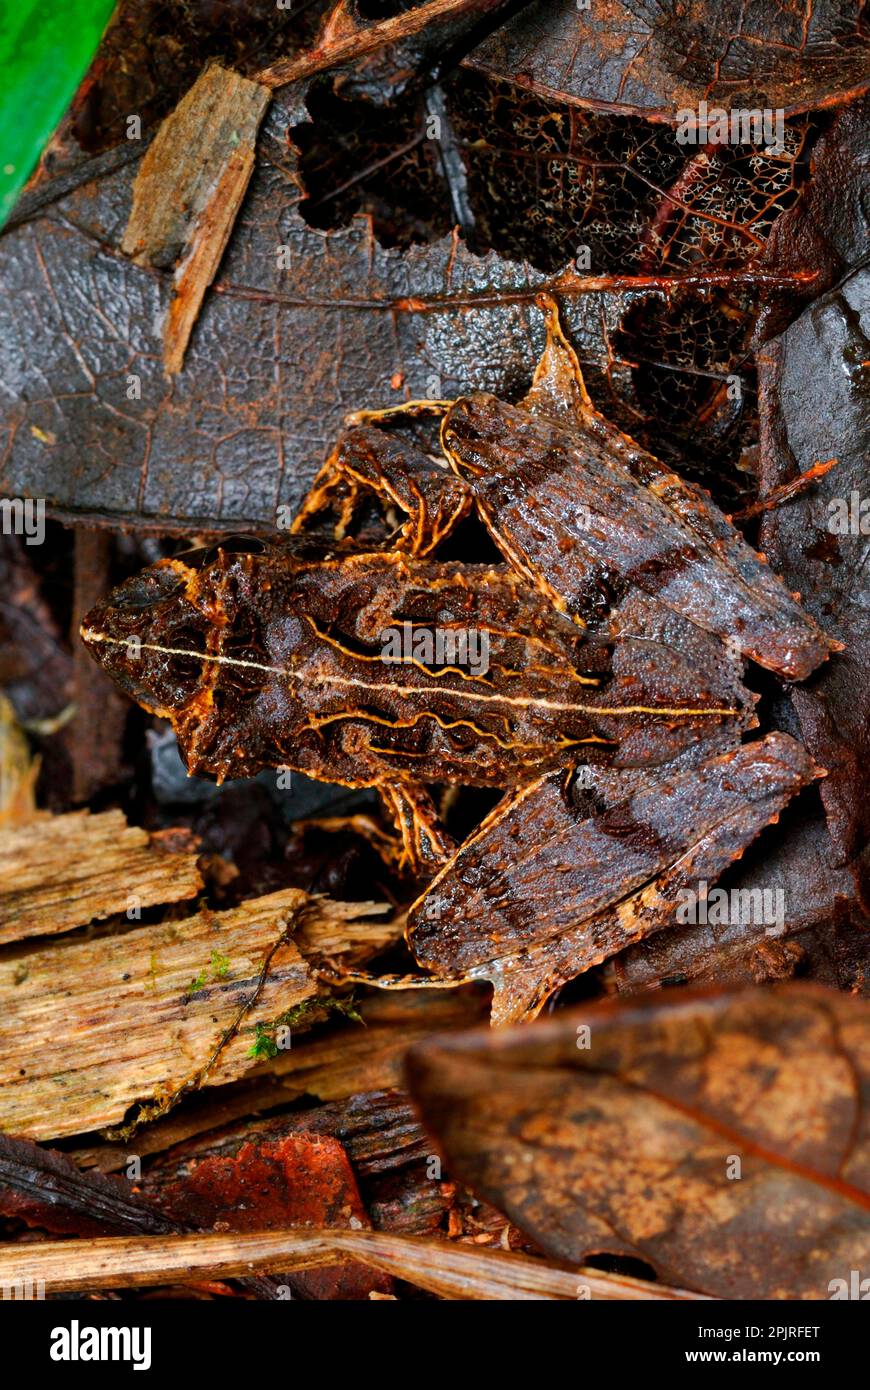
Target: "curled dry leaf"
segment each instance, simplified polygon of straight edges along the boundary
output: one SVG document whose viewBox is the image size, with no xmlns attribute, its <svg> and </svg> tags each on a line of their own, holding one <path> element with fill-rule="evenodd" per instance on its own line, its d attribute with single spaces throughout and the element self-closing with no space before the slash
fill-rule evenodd
<svg viewBox="0 0 870 1390">
<path fill-rule="evenodd" d="M 408 1056 L 408 1077 L 423 1117 L 455 1174 L 494 1204 L 554 1258 L 581 1263 L 602 1255 L 644 1260 L 665 1281 L 721 1298 L 828 1298 L 830 1281 L 865 1263 L 870 1235 L 870 1005 L 817 986 L 792 984 L 729 993 L 680 991 L 652 1002 L 606 1003 L 510 1032 L 475 1032 L 420 1044 Z"/>
</svg>

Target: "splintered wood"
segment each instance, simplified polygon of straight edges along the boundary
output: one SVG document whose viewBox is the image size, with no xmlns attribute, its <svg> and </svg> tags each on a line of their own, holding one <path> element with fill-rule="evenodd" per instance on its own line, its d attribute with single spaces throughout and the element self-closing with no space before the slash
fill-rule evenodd
<svg viewBox="0 0 870 1390">
<path fill-rule="evenodd" d="M 128 826 L 122 811 L 114 810 L 94 816 L 83 810 L 56 817 L 39 816 L 24 825 L 0 831 L 0 945 L 36 935 L 60 933 L 110 915 L 193 898 L 203 888 L 194 853 L 163 852 L 142 828 Z"/>
<path fill-rule="evenodd" d="M 267 1029 L 290 1010 L 309 1005 L 317 1018 L 316 999 L 327 994 L 314 975 L 308 957 L 343 955 L 358 962 L 396 939 L 400 926 L 371 919 L 385 910 L 380 905 L 331 902 L 290 889 L 254 899 L 228 912 L 203 911 L 183 920 L 138 927 L 124 933 L 19 953 L 0 962 L 0 992 L 5 1002 L 0 1024 L 0 1129 L 16 1135 L 42 1140 L 120 1123 L 134 1102 L 145 1106 L 140 1119 L 165 1112 L 182 1093 L 234 1080 L 257 1063 L 252 1049 L 259 1025 Z"/>
<path fill-rule="evenodd" d="M 254 167 L 254 150 L 258 129 L 271 97 L 268 89 L 215 64 L 207 68 L 162 126 L 143 159 L 134 188 L 133 205 L 121 249 L 138 264 L 164 268 L 175 267 L 173 293 L 164 324 L 164 366 L 167 374 L 178 373 L 205 294 L 218 268 Z"/>
</svg>

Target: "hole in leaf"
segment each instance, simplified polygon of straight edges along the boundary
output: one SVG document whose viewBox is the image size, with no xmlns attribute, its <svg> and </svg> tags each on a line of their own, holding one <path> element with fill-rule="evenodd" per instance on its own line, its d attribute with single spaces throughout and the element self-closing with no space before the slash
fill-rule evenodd
<svg viewBox="0 0 870 1390">
<path fill-rule="evenodd" d="M 583 1259 L 583 1266 L 608 1273 L 643 1280 L 649 1282 L 657 1282 L 658 1276 L 653 1266 L 647 1262 L 639 1258 L 622 1254 L 614 1254 L 602 1251 L 587 1255 Z"/>
</svg>

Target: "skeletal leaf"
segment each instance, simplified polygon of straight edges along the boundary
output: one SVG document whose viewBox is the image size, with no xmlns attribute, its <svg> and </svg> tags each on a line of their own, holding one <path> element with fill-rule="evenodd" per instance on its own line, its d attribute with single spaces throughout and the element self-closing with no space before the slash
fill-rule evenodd
<svg viewBox="0 0 870 1390">
<path fill-rule="evenodd" d="M 870 1084 L 870 1005 L 816 985 L 786 985 L 728 993 L 678 991 L 641 1003 L 593 1005 L 526 1028 L 495 1034 L 478 1031 L 421 1044 L 408 1057 L 409 1080 L 425 1121 L 456 1173 L 555 1258 L 581 1263 L 603 1254 L 644 1260 L 661 1280 L 721 1298 L 829 1298 L 835 1281 L 864 1264 L 870 1237 L 870 1131 L 866 1098 Z"/>
<path fill-rule="evenodd" d="M 680 108 L 696 108 L 703 99 L 712 107 L 785 109 L 787 113 L 846 100 L 867 84 L 868 29 L 853 0 L 838 0 L 806 6 L 770 5 L 764 0 L 716 0 L 716 4 L 686 5 L 674 0 L 594 0 L 585 6 L 574 0 L 540 0 L 481 44 L 466 61 L 483 71 L 513 78 L 541 93 L 621 113 L 636 112 L 672 121 Z"/>
</svg>

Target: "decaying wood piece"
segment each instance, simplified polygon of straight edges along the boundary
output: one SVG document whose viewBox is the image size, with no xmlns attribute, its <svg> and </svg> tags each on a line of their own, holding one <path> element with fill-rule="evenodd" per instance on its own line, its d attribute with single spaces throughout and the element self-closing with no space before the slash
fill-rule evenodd
<svg viewBox="0 0 870 1390">
<path fill-rule="evenodd" d="M 232 1081 L 256 1064 L 252 1046 L 261 1031 L 303 1005 L 317 1017 L 316 1000 L 326 994 L 293 937 L 304 918 L 305 949 L 315 952 L 321 935 L 331 953 L 362 959 L 395 939 L 399 927 L 370 919 L 384 910 L 380 905 L 337 903 L 290 889 L 253 900 L 223 914 L 205 910 L 191 917 L 92 940 L 57 944 L 50 950 L 23 952 L 0 963 L 0 992 L 6 1002 L 0 1025 L 0 1128 L 12 1134 L 43 1140 L 119 1123 L 134 1103 L 154 1102 L 134 1114 L 135 1121 L 165 1113 L 182 1095 L 203 1085 Z"/>
<path fill-rule="evenodd" d="M 143 908 L 193 898 L 203 886 L 194 854 L 162 851 L 143 828 L 129 826 L 121 810 L 114 810 L 95 815 L 82 811 L 56 817 L 39 817 L 28 824 L 0 832 L 0 945 L 32 936 L 64 932 L 116 913 L 135 913 Z"/>
<path fill-rule="evenodd" d="M 0 694 L 0 837 L 8 828 L 21 826 L 37 817 L 35 789 L 39 768 L 39 759 L 31 757 L 26 737 L 19 727 L 12 704 L 5 695 Z"/>
<path fill-rule="evenodd" d="M 142 162 L 134 188 L 133 205 L 121 249 L 138 264 L 166 268 L 175 265 L 174 290 L 164 325 L 164 364 L 167 375 L 178 372 L 205 293 L 218 268 L 254 166 L 254 149 L 259 126 L 271 98 L 268 89 L 216 64 L 208 67 L 161 127 Z"/>
<path fill-rule="evenodd" d="M 432 1034 L 471 1026 L 488 1018 L 488 1000 L 485 986 L 471 986 L 448 992 L 401 991 L 375 994 L 360 1001 L 359 1014 L 365 1026 L 325 1027 L 303 1037 L 291 1047 L 254 1070 L 249 1079 L 210 1093 L 207 1102 L 175 1111 L 141 1130 L 136 1137 L 136 1153 L 143 1157 L 163 1151 L 190 1138 L 307 1095 L 325 1102 L 345 1099 L 353 1095 L 402 1085 L 402 1060 L 409 1046 Z M 104 1172 L 116 1171 L 125 1165 L 129 1146 L 117 1143 L 76 1149 L 73 1156 L 80 1167 L 95 1167 Z"/>
<path fill-rule="evenodd" d="M 313 1269 L 347 1257 L 411 1282 L 443 1298 L 484 1300 L 643 1299 L 668 1301 L 699 1298 L 698 1294 L 589 1270 L 566 1270 L 526 1256 L 453 1245 L 446 1240 L 392 1235 L 380 1232 L 305 1229 L 248 1233 L 211 1233 L 202 1235 L 131 1237 L 0 1246 L 0 1284 L 22 1279 L 43 1280 L 48 1293 L 141 1287 L 286 1270 Z"/>
</svg>

